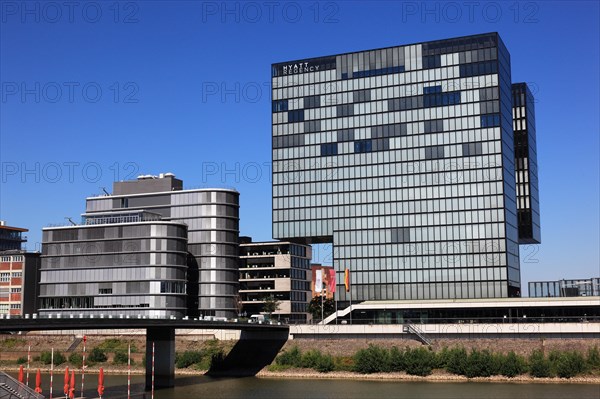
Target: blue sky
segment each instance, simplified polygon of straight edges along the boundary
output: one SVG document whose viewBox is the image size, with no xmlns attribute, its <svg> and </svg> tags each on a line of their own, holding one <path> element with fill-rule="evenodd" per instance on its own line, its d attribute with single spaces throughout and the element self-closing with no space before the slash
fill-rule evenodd
<svg viewBox="0 0 600 399">
<path fill-rule="evenodd" d="M 270 63 L 494 31 L 499 31 L 511 54 L 513 81 L 528 81 L 537 99 L 536 106 L 542 233 L 543 244 L 522 248 L 522 281 L 599 276 L 599 65 L 599 7 L 597 2 L 348 2 L 212 2 L 176 1 L 40 2 L 0 1 L 0 218 L 12 225 L 30 228 L 28 249 L 38 249 L 43 226 L 65 222 L 65 216 L 77 218 L 84 210 L 85 197 L 112 188 L 112 181 L 173 171 L 190 188 L 212 186 L 236 187 L 241 193 L 241 233 L 263 241 L 271 238 L 270 125 Z M 317 260 L 329 257 L 327 247 L 316 250 Z"/>
</svg>

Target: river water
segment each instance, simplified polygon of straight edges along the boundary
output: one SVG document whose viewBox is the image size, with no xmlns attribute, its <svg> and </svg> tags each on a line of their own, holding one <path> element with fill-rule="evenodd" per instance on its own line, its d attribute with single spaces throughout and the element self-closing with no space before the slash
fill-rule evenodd
<svg viewBox="0 0 600 399">
<path fill-rule="evenodd" d="M 217 379 L 203 376 L 183 377 L 176 377 L 176 388 L 156 390 L 155 399 L 186 399 L 190 398 L 215 399 L 247 399 L 251 398 L 278 399 L 357 399 L 372 398 L 447 399 L 600 399 L 600 386 L 591 384 L 569 384 L 495 383 L 465 382 L 446 383 L 436 382 L 406 382 L 331 380 L 247 378 L 225 378 Z M 121 399 L 127 397 L 127 377 L 122 375 L 105 375 L 105 390 L 103 398 L 110 399 Z M 150 392 L 144 392 L 144 376 L 132 376 L 131 399 L 151 398 Z M 97 397 L 96 389 L 97 375 L 88 374 L 85 378 L 86 385 L 85 396 L 89 398 Z M 64 375 L 57 371 L 54 377 L 54 398 L 60 398 L 63 391 Z M 42 388 L 48 399 L 48 376 L 44 374 Z M 81 387 L 80 376 L 77 376 L 76 393 L 79 397 Z M 35 380 L 35 375 L 30 375 L 30 386 Z"/>
</svg>

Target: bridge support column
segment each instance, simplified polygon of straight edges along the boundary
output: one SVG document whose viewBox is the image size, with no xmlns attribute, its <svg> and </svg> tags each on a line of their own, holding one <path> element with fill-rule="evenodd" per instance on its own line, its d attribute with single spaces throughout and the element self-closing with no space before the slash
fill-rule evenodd
<svg viewBox="0 0 600 399">
<path fill-rule="evenodd" d="M 250 331 L 242 329 L 240 339 L 225 358 L 221 361 L 213 364 L 207 374 L 208 376 L 228 377 L 254 376 L 263 368 L 271 363 L 275 358 L 288 339 L 289 333 L 288 328 L 274 331 L 269 329 Z"/>
<path fill-rule="evenodd" d="M 155 327 L 151 328 L 147 328 L 146 341 L 146 390 L 150 390 L 152 386 L 152 345 L 154 342 L 155 350 L 155 388 L 166 388 L 175 386 L 175 329 L 166 327 Z"/>
</svg>

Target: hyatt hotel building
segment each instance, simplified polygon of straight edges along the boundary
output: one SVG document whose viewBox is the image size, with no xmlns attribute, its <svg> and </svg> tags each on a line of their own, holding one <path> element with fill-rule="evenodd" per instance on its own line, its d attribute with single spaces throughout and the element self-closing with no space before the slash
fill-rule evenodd
<svg viewBox="0 0 600 399">
<path fill-rule="evenodd" d="M 337 273 L 338 301 L 519 297 L 521 288 L 519 257 L 519 243 L 539 243 L 539 212 L 532 94 L 523 83 L 516 86 L 513 94 L 510 54 L 497 33 L 480 35 L 272 64 L 273 235 L 276 239 L 301 243 L 333 243 L 333 263 Z M 351 273 L 351 291 L 345 292 L 343 274 L 346 267 Z M 518 123 L 519 141 L 515 142 L 513 123 Z"/>
</svg>

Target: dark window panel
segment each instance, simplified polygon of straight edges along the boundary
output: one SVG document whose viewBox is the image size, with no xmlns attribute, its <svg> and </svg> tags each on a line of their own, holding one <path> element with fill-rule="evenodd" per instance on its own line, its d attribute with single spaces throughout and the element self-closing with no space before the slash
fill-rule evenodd
<svg viewBox="0 0 600 399">
<path fill-rule="evenodd" d="M 483 153 L 482 148 L 482 143 L 478 142 L 476 143 L 466 143 L 462 144 L 463 152 L 463 156 L 469 156 L 480 155 Z"/>
<path fill-rule="evenodd" d="M 288 121 L 289 123 L 300 122 L 304 121 L 304 111 L 302 108 L 301 110 L 297 110 L 289 111 L 288 114 Z"/>
<path fill-rule="evenodd" d="M 353 141 L 354 139 L 354 129 L 346 129 L 338 131 L 337 132 L 337 140 L 338 142 L 349 141 Z"/>
<path fill-rule="evenodd" d="M 444 146 L 428 146 L 430 147 L 425 147 L 425 159 L 437 159 L 444 158 Z"/>
<path fill-rule="evenodd" d="M 272 103 L 272 111 L 273 113 L 287 111 L 288 109 L 288 100 L 286 99 L 284 100 L 274 100 Z"/>
<path fill-rule="evenodd" d="M 353 92 L 353 102 L 357 103 L 360 102 L 366 102 L 371 101 L 371 91 L 370 89 L 367 89 L 363 90 L 358 90 Z"/>
<path fill-rule="evenodd" d="M 319 94 L 314 96 L 310 96 L 304 97 L 304 108 L 306 109 L 313 108 L 317 108 L 321 106 L 320 102 L 320 98 Z"/>
<path fill-rule="evenodd" d="M 337 105 L 337 116 L 339 117 L 350 116 L 354 115 L 354 105 L 352 104 L 344 104 L 340 105 Z"/>
<path fill-rule="evenodd" d="M 321 156 L 326 156 L 337 155 L 338 153 L 338 147 L 337 143 L 324 143 L 326 144 L 321 144 Z"/>
<path fill-rule="evenodd" d="M 310 121 L 305 121 L 304 124 L 304 132 L 307 133 L 316 132 L 321 131 L 321 120 L 314 120 Z"/>
<path fill-rule="evenodd" d="M 355 141 L 354 146 L 354 152 L 357 153 L 362 153 L 371 152 L 372 150 L 372 140 L 368 139 L 366 140 L 361 140 Z"/>
</svg>

